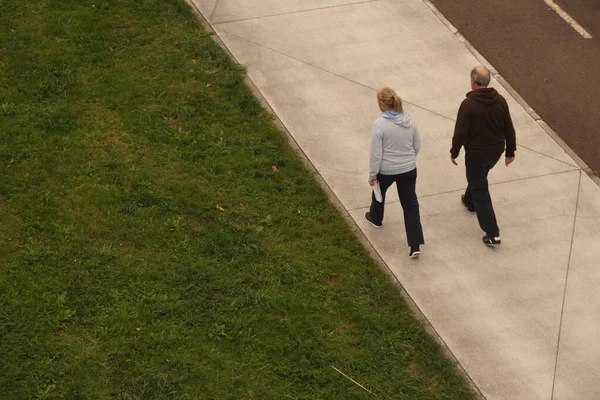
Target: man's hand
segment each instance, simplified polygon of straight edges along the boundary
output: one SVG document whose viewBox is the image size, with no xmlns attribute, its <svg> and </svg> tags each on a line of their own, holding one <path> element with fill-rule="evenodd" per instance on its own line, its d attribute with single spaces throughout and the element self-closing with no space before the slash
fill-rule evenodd
<svg viewBox="0 0 600 400">
<path fill-rule="evenodd" d="M 376 184 L 377 182 L 378 184 L 378 180 L 376 179 L 372 179 L 374 180 L 369 180 L 368 182 L 370 186 L 372 186 Z"/>
<path fill-rule="evenodd" d="M 514 155 L 513 157 L 506 157 L 505 160 L 505 165 L 508 167 L 515 159 Z"/>
<path fill-rule="evenodd" d="M 458 165 L 455 158 L 451 158 L 451 160 L 452 164 L 457 165 Z"/>
</svg>

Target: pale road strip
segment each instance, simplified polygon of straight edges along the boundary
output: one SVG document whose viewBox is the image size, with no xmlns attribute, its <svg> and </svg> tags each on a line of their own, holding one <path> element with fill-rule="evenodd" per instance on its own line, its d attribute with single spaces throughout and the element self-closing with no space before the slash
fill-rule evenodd
<svg viewBox="0 0 600 400">
<path fill-rule="evenodd" d="M 576 21 L 557 4 L 552 0 L 544 0 L 547 5 L 549 6 L 562 18 L 576 31 L 585 39 L 592 39 L 592 35 Z"/>
</svg>

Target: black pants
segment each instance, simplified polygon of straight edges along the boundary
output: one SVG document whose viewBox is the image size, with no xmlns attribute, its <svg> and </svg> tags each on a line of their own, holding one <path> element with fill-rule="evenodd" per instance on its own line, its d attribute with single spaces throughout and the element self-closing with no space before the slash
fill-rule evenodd
<svg viewBox="0 0 600 400">
<path fill-rule="evenodd" d="M 408 245 L 413 246 L 424 244 L 424 240 L 422 228 L 420 220 L 419 205 L 415 190 L 417 174 L 417 170 L 415 169 L 407 173 L 395 175 L 388 175 L 378 174 L 377 178 L 379 182 L 383 200 L 381 203 L 377 202 L 373 194 L 370 209 L 370 216 L 375 224 L 381 224 L 384 216 L 385 198 L 387 190 L 395 181 L 399 197 L 404 213 L 404 220 Z"/>
<path fill-rule="evenodd" d="M 465 194 L 465 202 L 468 207 L 474 207 L 477 215 L 478 221 L 482 230 L 490 237 L 495 237 L 499 236 L 499 230 L 489 191 L 488 182 L 488 172 L 497 164 L 499 157 L 481 161 L 466 161 L 466 173 L 468 185 Z"/>
</svg>

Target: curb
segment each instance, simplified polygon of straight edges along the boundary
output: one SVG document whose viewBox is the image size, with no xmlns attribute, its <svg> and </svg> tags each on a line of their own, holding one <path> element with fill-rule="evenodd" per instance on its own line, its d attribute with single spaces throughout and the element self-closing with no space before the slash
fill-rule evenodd
<svg viewBox="0 0 600 400">
<path fill-rule="evenodd" d="M 458 30 L 437 8 L 430 0 L 422 0 L 436 16 L 450 31 L 475 57 L 482 65 L 489 69 L 491 74 L 498 82 L 525 110 L 538 124 L 573 160 L 579 167 L 586 174 L 600 187 L 600 178 L 543 119 L 539 115 L 489 62 L 470 43 Z"/>
<path fill-rule="evenodd" d="M 291 148 L 300 156 L 305 167 L 317 181 L 325 193 L 330 202 L 334 205 L 344 220 L 384 273 L 390 277 L 397 287 L 400 294 L 406 302 L 408 307 L 425 329 L 440 346 L 443 353 L 452 363 L 458 371 L 467 381 L 479 400 L 485 400 L 485 397 L 467 372 L 420 309 L 394 273 L 381 257 L 327 183 L 298 144 L 285 125 L 248 75 L 244 75 L 244 82 L 267 111 L 273 118 L 274 123 L 285 135 Z M 237 63 L 237 60 L 230 51 L 192 0 L 184 0 L 190 7 L 205 30 L 211 34 L 214 41 Z M 453 26 L 448 22 L 447 26 Z"/>
</svg>

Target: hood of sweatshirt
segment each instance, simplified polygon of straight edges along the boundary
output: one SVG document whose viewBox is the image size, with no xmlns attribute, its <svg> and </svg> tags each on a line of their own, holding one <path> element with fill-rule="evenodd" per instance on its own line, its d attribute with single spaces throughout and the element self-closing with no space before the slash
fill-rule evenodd
<svg viewBox="0 0 600 400">
<path fill-rule="evenodd" d="M 483 88 L 479 89 L 467 93 L 466 97 L 478 102 L 479 103 L 488 105 L 494 103 L 499 100 L 499 95 L 497 91 L 493 88 Z"/>
<path fill-rule="evenodd" d="M 396 124 L 400 126 L 408 128 L 413 124 L 411 116 L 405 111 L 401 113 L 394 110 L 390 110 L 383 112 L 382 117 L 390 120 Z"/>
<path fill-rule="evenodd" d="M 479 103 L 484 104 L 493 104 L 498 101 L 499 95 L 495 88 L 484 88 L 470 91 L 467 95 L 468 98 L 474 100 Z"/>
</svg>

